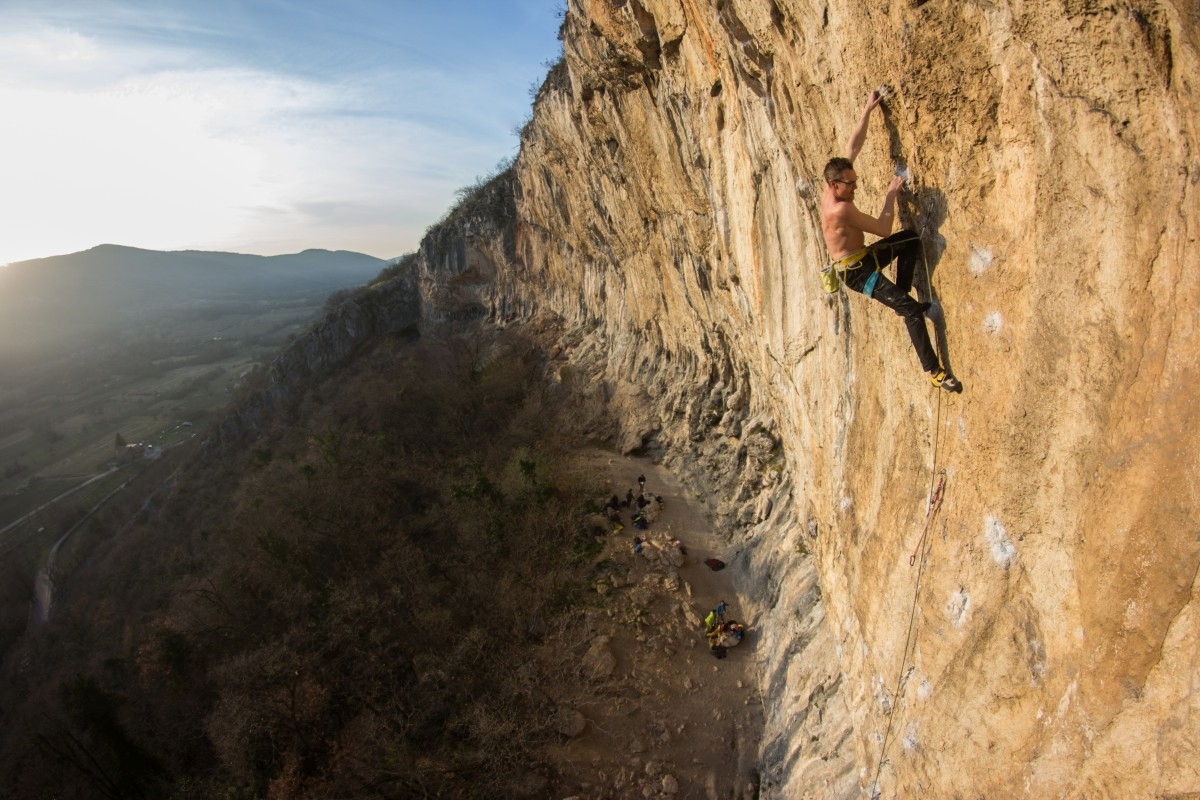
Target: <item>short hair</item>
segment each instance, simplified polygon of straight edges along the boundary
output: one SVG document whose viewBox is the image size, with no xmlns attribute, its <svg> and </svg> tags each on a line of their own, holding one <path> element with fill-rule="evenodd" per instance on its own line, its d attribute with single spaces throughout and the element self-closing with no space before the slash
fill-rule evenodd
<svg viewBox="0 0 1200 800">
<path fill-rule="evenodd" d="M 825 166 L 823 175 L 826 181 L 834 181 L 846 170 L 854 168 L 851 160 L 844 157 L 834 157 L 829 160 Z"/>
</svg>

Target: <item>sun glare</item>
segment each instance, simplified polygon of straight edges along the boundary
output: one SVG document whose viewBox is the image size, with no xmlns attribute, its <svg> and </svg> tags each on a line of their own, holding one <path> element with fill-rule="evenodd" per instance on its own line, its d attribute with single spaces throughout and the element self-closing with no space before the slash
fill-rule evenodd
<svg viewBox="0 0 1200 800">
<path fill-rule="evenodd" d="M 161 83 L 123 86 L 102 93 L 83 94 L 38 90 L 0 89 L 0 107 L 7 109 L 0 127 L 0 182 L 7 188 L 0 196 L 0 214 L 5 232 L 0 243 L 0 263 L 82 249 L 101 242 L 118 242 L 153 248 L 170 248 L 182 241 L 206 239 L 234 234 L 244 209 L 272 202 L 260 176 L 262 159 L 251 142 L 214 136 L 214 129 L 236 111 L 208 97 Z"/>
</svg>

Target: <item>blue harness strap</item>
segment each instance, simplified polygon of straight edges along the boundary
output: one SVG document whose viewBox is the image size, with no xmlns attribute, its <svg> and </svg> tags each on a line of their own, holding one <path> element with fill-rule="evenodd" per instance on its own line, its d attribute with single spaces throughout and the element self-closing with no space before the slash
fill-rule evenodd
<svg viewBox="0 0 1200 800">
<path fill-rule="evenodd" d="M 873 296 L 873 292 L 880 274 L 881 274 L 877 269 L 869 276 L 864 285 L 861 293 L 870 298 Z"/>
</svg>

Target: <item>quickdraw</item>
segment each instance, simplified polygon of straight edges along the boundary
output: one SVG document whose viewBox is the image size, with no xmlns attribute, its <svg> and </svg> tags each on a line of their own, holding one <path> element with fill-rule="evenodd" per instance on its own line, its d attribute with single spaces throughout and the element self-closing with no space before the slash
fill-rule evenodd
<svg viewBox="0 0 1200 800">
<path fill-rule="evenodd" d="M 929 502 L 925 523 L 919 540 L 916 547 L 910 556 L 909 565 L 914 566 L 919 553 L 922 547 L 933 518 L 940 507 L 942 499 L 946 474 L 943 469 L 938 474 L 936 485 Z"/>
</svg>

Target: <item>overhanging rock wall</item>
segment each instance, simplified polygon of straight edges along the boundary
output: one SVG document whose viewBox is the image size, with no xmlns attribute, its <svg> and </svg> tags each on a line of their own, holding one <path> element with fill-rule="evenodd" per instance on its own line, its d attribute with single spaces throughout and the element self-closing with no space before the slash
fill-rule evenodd
<svg viewBox="0 0 1200 800">
<path fill-rule="evenodd" d="M 539 96 L 516 168 L 516 235 L 511 261 L 495 267 L 494 314 L 559 314 L 576 332 L 573 355 L 622 410 L 624 442 L 655 448 L 715 499 L 752 602 L 769 723 L 762 756 L 767 793 L 778 797 L 853 796 L 879 788 L 885 797 L 1163 796 L 1200 791 L 1199 610 L 1194 600 L 1200 553 L 1197 341 L 1200 6 L 1190 0 L 851 3 L 796 0 L 570 0 L 564 27 L 565 64 L 553 70 Z M 875 212 L 897 163 L 914 176 L 901 218 L 923 230 L 934 289 L 946 312 L 938 344 L 967 391 L 942 397 L 925 381 L 896 315 L 860 296 L 824 297 L 815 276 L 825 259 L 817 219 L 820 168 L 843 147 L 872 87 L 894 89 L 858 160 L 860 206 Z M 927 494 L 943 470 L 946 493 L 915 566 L 908 564 L 925 524 Z"/>
</svg>

